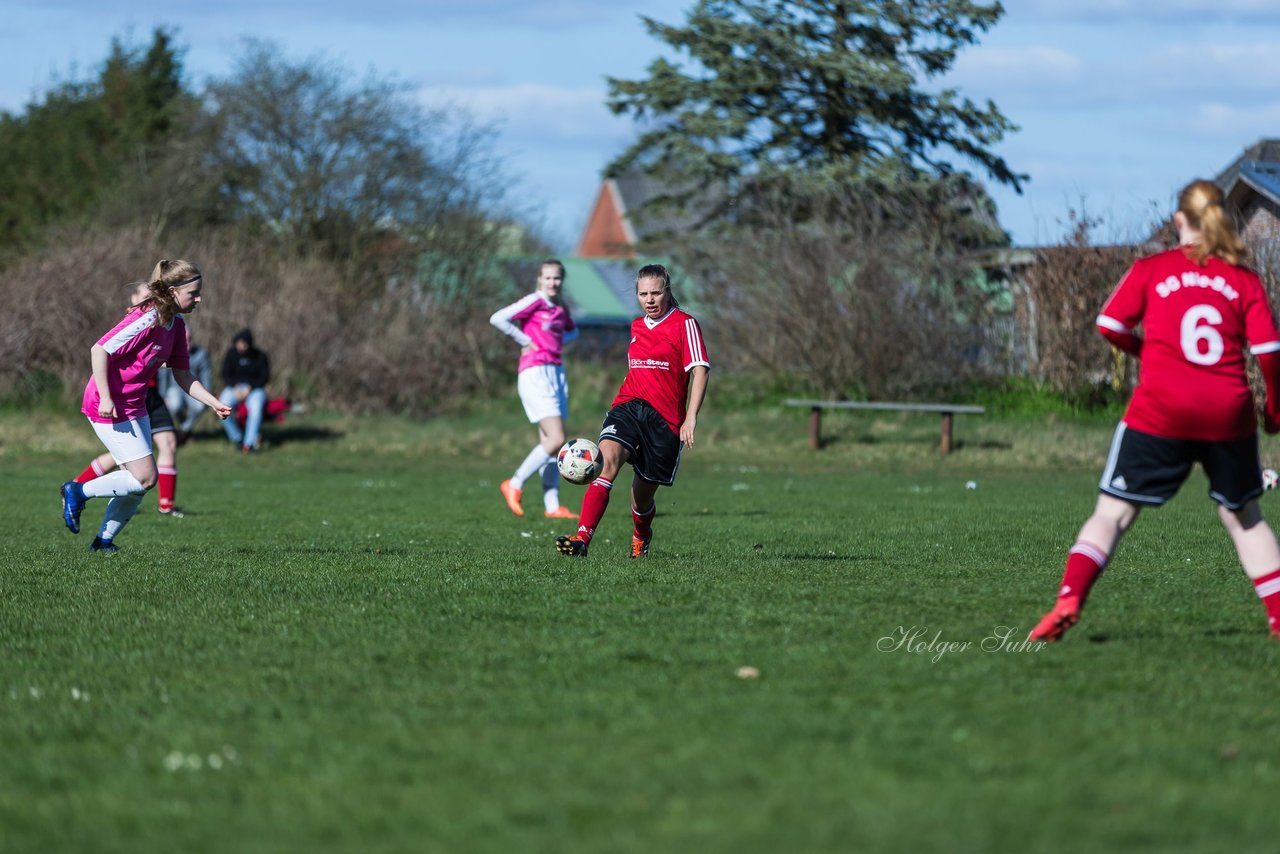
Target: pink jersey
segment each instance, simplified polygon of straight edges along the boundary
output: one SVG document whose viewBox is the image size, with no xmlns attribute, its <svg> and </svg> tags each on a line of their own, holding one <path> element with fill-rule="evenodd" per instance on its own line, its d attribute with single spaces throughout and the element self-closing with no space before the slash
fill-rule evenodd
<svg viewBox="0 0 1280 854">
<path fill-rule="evenodd" d="M 562 365 L 562 352 L 564 343 L 576 337 L 576 326 L 567 307 L 550 301 L 540 293 L 536 291 L 494 313 L 490 319 L 491 324 L 515 340 L 522 348 L 531 343 L 535 345 L 535 350 L 521 354 L 517 371 L 538 365 Z"/>
<path fill-rule="evenodd" d="M 710 367 L 699 326 L 694 318 L 676 307 L 655 321 L 645 316 L 633 320 L 631 331 L 631 340 L 628 350 L 628 371 L 612 407 L 633 399 L 641 399 L 652 405 L 677 435 L 686 415 L 689 372 L 695 366 Z"/>
<path fill-rule="evenodd" d="M 140 418 L 147 414 L 146 401 L 147 385 L 165 363 L 171 368 L 189 370 L 189 356 L 184 319 L 177 315 L 167 327 L 155 325 L 156 313 L 153 307 L 129 311 L 117 325 L 97 342 L 108 354 L 108 388 L 120 421 Z M 92 375 L 86 386 L 82 402 L 82 411 L 92 422 L 110 423 L 112 419 L 99 416 L 98 410 L 100 397 L 97 385 Z"/>
<path fill-rule="evenodd" d="M 1257 419 L 1246 373 L 1245 350 L 1258 354 L 1280 351 L 1280 335 L 1263 286 L 1256 273 L 1212 256 L 1200 267 L 1179 248 L 1139 259 L 1121 281 L 1097 317 L 1097 326 L 1115 333 L 1131 333 L 1142 325 L 1140 380 L 1123 419 L 1136 430 L 1167 438 L 1222 441 L 1248 437 L 1257 431 Z"/>
</svg>

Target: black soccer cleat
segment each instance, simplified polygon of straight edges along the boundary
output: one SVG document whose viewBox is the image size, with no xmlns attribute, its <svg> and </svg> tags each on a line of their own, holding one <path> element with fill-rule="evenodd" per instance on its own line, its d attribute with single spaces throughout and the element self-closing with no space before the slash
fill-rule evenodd
<svg viewBox="0 0 1280 854">
<path fill-rule="evenodd" d="M 95 537 L 89 547 L 90 552 L 109 554 L 113 554 L 118 552 L 122 549 L 109 540 L 104 540 L 99 537 Z"/>
<path fill-rule="evenodd" d="M 588 553 L 588 543 L 579 535 L 575 535 L 571 537 L 563 536 L 557 537 L 556 543 L 556 547 L 559 552 L 565 556 L 580 557 L 586 557 Z"/>
</svg>

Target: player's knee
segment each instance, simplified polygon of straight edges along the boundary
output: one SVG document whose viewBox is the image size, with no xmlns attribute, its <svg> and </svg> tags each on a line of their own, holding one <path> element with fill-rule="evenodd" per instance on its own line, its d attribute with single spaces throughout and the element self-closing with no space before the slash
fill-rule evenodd
<svg viewBox="0 0 1280 854">
<path fill-rule="evenodd" d="M 602 469 L 601 476 L 612 481 L 617 475 L 626 461 L 626 449 L 614 442 L 606 442 L 601 444 L 602 458 Z"/>
<path fill-rule="evenodd" d="M 158 478 L 158 474 L 154 469 L 149 472 L 145 472 L 140 475 L 134 474 L 135 477 L 145 490 L 149 491 L 156 485 Z"/>
<path fill-rule="evenodd" d="M 1255 499 L 1234 510 L 1219 504 L 1219 515 L 1222 522 L 1228 531 L 1241 530 L 1248 530 L 1264 521 L 1259 502 Z"/>
</svg>

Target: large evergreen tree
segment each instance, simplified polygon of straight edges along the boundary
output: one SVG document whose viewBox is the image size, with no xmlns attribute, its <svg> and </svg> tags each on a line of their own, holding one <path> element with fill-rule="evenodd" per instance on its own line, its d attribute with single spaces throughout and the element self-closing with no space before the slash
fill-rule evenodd
<svg viewBox="0 0 1280 854">
<path fill-rule="evenodd" d="M 642 18 L 652 34 L 692 61 L 681 66 L 663 57 L 652 62 L 643 80 L 609 79 L 609 108 L 648 124 L 640 138 L 608 167 L 611 175 L 638 168 L 661 177 L 673 191 L 656 199 L 657 205 L 681 205 L 714 189 L 714 215 L 763 184 L 774 188 L 793 177 L 877 181 L 879 186 L 968 176 L 953 159 L 972 161 L 993 180 L 1018 188 L 1026 176 L 1015 173 L 992 147 L 1016 127 L 989 101 L 980 106 L 951 88 L 930 89 L 925 84 L 950 70 L 959 50 L 973 43 L 1003 15 L 1002 5 L 945 0 L 698 0 L 681 27 Z"/>
<path fill-rule="evenodd" d="M 157 28 L 147 49 L 113 40 L 111 50 L 95 80 L 62 82 L 17 116 L 0 112 L 0 255 L 16 251 L 38 240 L 47 226 L 96 213 L 106 203 L 146 182 L 174 132 L 178 117 L 195 109 L 195 98 L 183 88 L 181 54 L 169 32 Z"/>
</svg>

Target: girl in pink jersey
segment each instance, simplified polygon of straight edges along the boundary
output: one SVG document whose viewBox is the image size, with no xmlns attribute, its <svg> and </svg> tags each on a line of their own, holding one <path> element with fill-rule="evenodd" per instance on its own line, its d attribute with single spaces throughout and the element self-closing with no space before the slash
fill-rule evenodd
<svg viewBox="0 0 1280 854">
<path fill-rule="evenodd" d="M 147 283 L 148 296 L 141 304 L 131 306 L 120 322 L 91 348 L 92 375 L 85 388 L 81 409 L 120 469 L 82 484 L 71 480 L 61 487 L 64 523 L 73 534 L 80 531 L 80 515 L 88 498 L 110 497 L 99 534 L 90 545 L 90 551 L 111 553 L 120 550 L 112 541 L 136 511 L 145 492 L 156 484 L 158 472 L 153 456 L 146 397 L 148 384 L 162 365 L 168 363 L 178 384 L 197 400 L 211 407 L 220 418 L 226 418 L 231 411 L 197 381 L 190 372 L 183 315 L 192 312 L 201 301 L 202 275 L 192 262 L 161 260 Z"/>
<path fill-rule="evenodd" d="M 698 413 L 704 401 L 710 365 L 698 322 L 679 308 L 671 292 L 670 275 L 664 266 L 655 264 L 643 266 L 637 274 L 636 295 L 644 316 L 633 321 L 628 356 L 628 372 L 601 429 L 598 440 L 603 464 L 601 474 L 590 484 L 584 496 L 580 524 L 575 535 L 557 537 L 557 550 L 566 556 L 585 557 L 597 527 L 606 510 L 613 484 L 624 464 L 631 464 L 634 474 L 631 489 L 633 529 L 630 556 L 637 559 L 648 554 L 656 508 L 655 496 L 659 485 L 673 486 L 683 448 L 693 446 Z"/>
<path fill-rule="evenodd" d="M 185 513 L 175 505 L 177 474 L 177 463 L 176 458 L 178 442 L 172 415 L 155 384 L 150 383 L 146 393 L 146 405 L 158 475 L 157 481 L 159 498 L 158 507 L 160 514 L 167 518 L 185 518 Z M 94 459 L 75 479 L 76 483 L 85 484 L 114 470 L 117 466 L 115 458 L 109 453 L 103 453 Z M 142 281 L 129 286 L 130 311 L 139 307 L 150 298 L 150 282 Z M 189 348 L 190 337 L 188 328 L 186 337 Z"/>
<path fill-rule="evenodd" d="M 538 425 L 539 440 L 510 478 L 499 487 L 513 515 L 524 516 L 521 499 L 524 481 L 540 472 L 545 507 L 544 516 L 548 518 L 578 518 L 568 508 L 560 504 L 558 490 L 558 470 L 554 464 L 555 454 L 565 441 L 564 420 L 567 416 L 568 388 L 561 356 L 564 343 L 576 337 L 577 329 L 561 294 L 565 273 L 564 264 L 551 258 L 542 263 L 535 292 L 495 312 L 490 319 L 491 324 L 510 337 L 521 347 L 517 383 L 518 392 L 530 422 Z"/>
<path fill-rule="evenodd" d="M 1220 187 L 1199 179 L 1182 190 L 1174 220 L 1181 246 L 1135 262 L 1096 318 L 1099 332 L 1118 348 L 1142 358 L 1139 383 L 1113 439 L 1100 484 L 1097 504 L 1068 555 L 1056 605 L 1030 633 L 1030 640 L 1058 641 L 1077 621 L 1090 590 L 1143 506 L 1158 507 L 1174 495 L 1198 461 L 1209 478 L 1209 492 L 1246 572 L 1267 611 L 1272 636 L 1280 638 L 1280 547 L 1257 502 L 1263 490 L 1257 440 L 1257 417 L 1245 370 L 1246 351 L 1256 357 L 1266 385 L 1265 428 L 1269 434 L 1280 430 L 1280 335 L 1261 280 L 1243 264 L 1247 251 L 1225 211 Z"/>
</svg>

